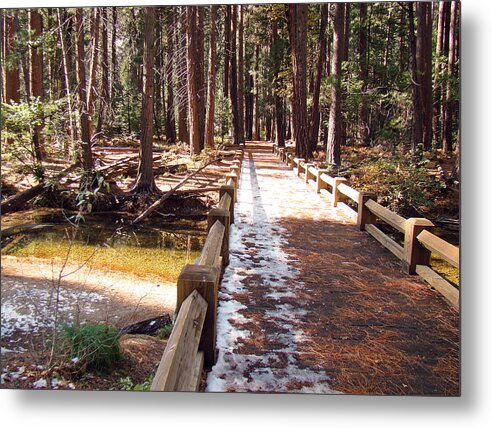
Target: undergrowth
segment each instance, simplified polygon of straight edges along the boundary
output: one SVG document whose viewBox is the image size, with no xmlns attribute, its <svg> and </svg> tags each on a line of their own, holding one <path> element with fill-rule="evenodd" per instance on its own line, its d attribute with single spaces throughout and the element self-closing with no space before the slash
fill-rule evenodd
<svg viewBox="0 0 492 428">
<path fill-rule="evenodd" d="M 118 332 L 115 328 L 105 325 L 93 324 L 89 323 L 80 325 L 65 325 L 61 326 L 63 341 L 62 349 L 67 351 L 72 359 L 77 359 L 80 363 L 90 369 L 98 371 L 111 368 L 122 360 L 122 354 L 118 343 L 119 336 Z"/>
</svg>

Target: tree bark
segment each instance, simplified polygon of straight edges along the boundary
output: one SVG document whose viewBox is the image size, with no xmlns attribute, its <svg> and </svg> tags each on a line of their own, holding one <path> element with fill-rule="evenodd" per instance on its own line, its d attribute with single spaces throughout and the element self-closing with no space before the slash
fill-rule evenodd
<svg viewBox="0 0 492 428">
<path fill-rule="evenodd" d="M 93 168 L 93 164 L 91 146 L 90 141 L 91 139 L 87 103 L 87 88 L 85 64 L 84 33 L 84 24 L 83 9 L 77 7 L 76 13 L 77 54 L 76 64 L 77 72 L 77 81 L 79 100 L 80 122 L 81 135 L 82 161 L 83 168 L 88 174 Z"/>
<path fill-rule="evenodd" d="M 457 12 L 458 2 L 454 1 L 451 3 L 449 35 L 447 74 L 446 95 L 444 103 L 444 115 L 443 119 L 444 123 L 443 140 L 443 149 L 446 153 L 452 150 L 453 124 L 453 90 L 452 92 L 453 80 L 455 77 L 455 62 L 456 58 L 455 43 L 455 36 L 456 38 L 455 30 L 457 19 Z"/>
<path fill-rule="evenodd" d="M 431 6 L 430 2 L 417 2 L 417 61 L 418 71 L 417 75 L 419 84 L 416 88 L 421 92 L 420 98 L 422 103 L 421 107 L 422 111 L 422 142 L 426 150 L 430 149 L 432 144 L 432 51 L 432 25 Z"/>
<path fill-rule="evenodd" d="M 62 54 L 62 62 L 66 95 L 67 99 L 69 122 L 69 132 L 72 145 L 75 140 L 75 136 L 74 127 L 72 119 L 72 99 L 70 83 L 70 78 L 68 66 L 69 63 L 67 49 L 65 41 L 64 23 L 62 21 L 61 13 L 60 9 L 57 9 L 57 14 L 59 34 L 59 38 L 61 46 Z M 65 156 L 69 156 L 69 148 L 67 144 L 64 147 Z M 68 19 L 71 21 L 72 17 L 71 14 Z"/>
<path fill-rule="evenodd" d="M 362 91 L 361 99 L 358 108 L 358 137 L 359 143 L 363 146 L 369 146 L 369 133 L 368 114 L 365 99 L 365 92 L 367 88 L 368 71 L 367 56 L 368 41 L 367 34 L 367 3 L 359 3 L 359 10 L 360 21 L 359 30 L 359 42 L 358 46 L 359 62 L 359 78 L 362 82 L 361 93 Z"/>
<path fill-rule="evenodd" d="M 31 9 L 29 12 L 29 24 L 30 32 L 32 37 L 30 43 L 30 82 L 31 96 L 37 98 L 42 101 L 44 97 L 43 82 L 43 54 L 40 41 L 38 39 L 42 36 L 43 30 L 42 21 L 42 17 L 39 11 L 35 9 Z M 45 154 L 43 148 L 42 125 L 34 125 L 32 139 L 33 145 L 33 149 L 35 160 L 39 162 L 43 160 Z"/>
<path fill-rule="evenodd" d="M 166 76 L 167 90 L 166 123 L 166 137 L 168 142 L 172 143 L 176 143 L 175 107 L 174 102 L 174 90 L 173 86 L 174 76 L 174 63 L 173 56 L 174 56 L 172 39 L 174 24 L 174 17 L 173 8 L 170 8 L 170 14 L 166 32 L 167 34 L 166 57 Z"/>
<path fill-rule="evenodd" d="M 113 112 L 115 105 L 115 89 L 118 82 L 117 61 L 117 50 L 116 46 L 117 34 L 117 30 L 116 26 L 117 20 L 117 8 L 112 6 L 112 15 L 111 52 L 111 82 L 110 89 L 111 111 L 111 122 L 113 119 Z"/>
<path fill-rule="evenodd" d="M 20 103 L 20 75 L 17 61 L 11 58 L 12 51 L 16 33 L 15 27 L 14 16 L 9 14 L 9 11 L 5 10 L 3 11 L 4 27 L 4 39 L 3 44 L 4 50 L 3 54 L 4 62 L 4 79 L 5 85 L 4 102 L 8 103 L 12 102 L 16 103 Z"/>
<path fill-rule="evenodd" d="M 210 11 L 210 28 L 209 51 L 208 76 L 207 102 L 206 117 L 205 147 L 213 149 L 215 145 L 214 140 L 214 130 L 215 108 L 216 66 L 216 56 L 217 58 L 216 49 L 216 18 L 218 6 L 212 5 Z"/>
<path fill-rule="evenodd" d="M 245 5 L 239 5 L 239 15 L 238 38 L 238 96 L 237 94 L 238 102 L 238 114 L 239 118 L 238 127 L 238 137 L 240 144 L 244 144 L 245 137 L 244 136 L 244 128 L 245 130 L 244 121 L 244 11 Z"/>
<path fill-rule="evenodd" d="M 177 78 L 178 88 L 177 94 L 178 96 L 178 140 L 184 143 L 189 143 L 188 122 L 188 103 L 187 80 L 187 72 L 186 21 L 186 8 L 181 5 L 180 12 L 179 25 L 175 32 L 176 36 L 176 42 L 175 44 L 178 49 L 177 61 L 178 61 L 177 67 L 178 79 Z"/>
<path fill-rule="evenodd" d="M 108 20 L 107 7 L 102 7 L 102 41 L 101 39 L 102 47 L 102 58 L 101 65 L 102 71 L 101 94 L 99 106 L 99 112 L 97 128 L 98 134 L 107 123 L 107 114 L 109 106 L 109 94 L 110 90 L 109 85 L 110 85 L 109 76 L 109 65 L 108 32 Z"/>
<path fill-rule="evenodd" d="M 260 128 L 259 123 L 259 88 L 258 84 L 259 62 L 259 47 L 257 44 L 255 47 L 254 79 L 253 90 L 253 105 L 254 103 L 253 110 L 254 110 L 253 115 L 253 134 L 252 136 L 253 140 L 258 141 L 260 137 L 259 128 Z"/>
<path fill-rule="evenodd" d="M 345 8 L 344 13 L 343 36 L 343 57 L 342 61 L 348 61 L 349 57 L 350 34 L 350 17 L 351 3 L 347 2 L 345 4 L 344 2 Z"/>
<path fill-rule="evenodd" d="M 419 89 L 419 84 L 417 54 L 416 40 L 415 36 L 413 3 L 408 3 L 409 35 L 410 57 L 412 88 L 413 119 L 412 134 L 412 141 L 411 141 L 413 149 L 415 149 L 416 145 L 423 142 L 423 118 L 422 105 L 421 92 Z"/>
<path fill-rule="evenodd" d="M 333 83 L 331 89 L 331 101 L 329 123 L 326 160 L 328 164 L 336 165 L 340 165 L 340 156 L 342 141 L 342 132 L 341 89 L 340 85 L 341 75 L 341 64 L 343 57 L 343 46 L 344 10 L 343 3 L 336 3 L 334 7 L 334 13 L 333 50 L 333 54 L 331 72 Z"/>
<path fill-rule="evenodd" d="M 442 101 L 442 87 L 441 83 L 442 77 L 443 65 L 441 61 L 441 57 L 443 53 L 444 32 L 445 26 L 445 20 L 446 8 L 451 4 L 448 2 L 439 2 L 438 27 L 436 39 L 435 67 L 434 86 L 433 120 L 434 145 L 437 147 L 441 145 L 442 127 L 441 109 Z"/>
<path fill-rule="evenodd" d="M 93 13 L 93 18 L 91 28 L 91 37 L 92 41 L 90 66 L 89 79 L 87 91 L 88 91 L 87 95 L 88 97 L 87 101 L 89 116 L 89 126 L 91 130 L 91 138 L 93 134 L 93 126 L 95 107 L 96 85 L 96 81 L 99 53 L 99 39 L 100 17 L 100 7 L 95 7 Z"/>
<path fill-rule="evenodd" d="M 204 72 L 205 74 L 204 63 L 204 6 L 197 6 L 197 34 L 196 45 L 197 67 L 196 76 L 197 80 L 198 102 L 198 120 L 199 138 L 200 150 L 203 150 L 205 146 L 204 139 L 205 141 L 205 128 L 206 106 L 206 90 Z"/>
<path fill-rule="evenodd" d="M 273 51 L 274 75 L 274 93 L 275 111 L 276 133 L 276 144 L 280 147 L 285 147 L 285 133 L 284 110 L 284 102 L 279 92 L 283 89 L 284 84 L 280 72 L 281 62 L 283 54 L 280 49 L 278 30 L 278 19 L 274 19 L 272 22 L 272 46 L 271 51 Z"/>
<path fill-rule="evenodd" d="M 307 112 L 307 23 L 308 4 L 289 4 L 288 17 L 289 31 L 289 35 L 291 47 L 291 60 L 294 80 L 293 81 L 294 94 L 293 101 L 293 120 L 295 121 L 294 132 L 294 139 L 296 147 L 296 156 L 308 159 L 313 155 L 309 143 L 309 136 Z"/>
<path fill-rule="evenodd" d="M 325 34 L 328 21 L 328 4 L 326 3 L 321 5 L 320 28 L 318 38 L 318 47 L 319 53 L 317 62 L 316 77 L 313 89 L 313 105 L 311 113 L 310 142 L 311 151 L 316 150 L 318 142 L 319 128 L 320 116 L 319 103 L 321 83 L 324 67 L 324 63 L 326 56 L 326 42 L 327 42 Z"/>
<path fill-rule="evenodd" d="M 237 70 L 237 57 L 236 44 L 237 22 L 237 5 L 232 5 L 232 14 L 231 18 L 232 24 L 230 58 L 231 63 L 229 89 L 230 91 L 231 106 L 233 115 L 232 119 L 233 133 L 233 144 L 240 144 L 240 127 L 239 123 L 240 119 L 239 114 L 238 91 L 238 84 L 237 79 L 238 75 Z"/>
<path fill-rule="evenodd" d="M 229 83 L 230 75 L 229 77 L 230 72 L 229 68 L 230 64 L 230 53 L 231 45 L 230 47 L 231 19 L 231 6 L 226 4 L 225 9 L 225 19 L 224 28 L 225 36 L 224 34 L 225 40 L 224 65 L 224 84 L 223 82 L 224 90 L 224 97 L 228 98 L 229 94 Z"/>
<path fill-rule="evenodd" d="M 158 190 L 155 184 L 153 173 L 153 93 L 154 79 L 153 72 L 154 62 L 155 22 L 155 7 L 144 7 L 144 35 L 143 58 L 143 82 L 141 128 L 139 155 L 139 164 L 136 182 L 133 189 L 134 192 L 150 192 L 154 193 Z"/>
<path fill-rule="evenodd" d="M 198 70 L 198 61 L 196 48 L 197 42 L 197 6 L 186 6 L 186 24 L 187 46 L 187 59 L 188 81 L 189 118 L 189 134 L 190 150 L 192 155 L 199 154 L 201 150 L 200 145 L 200 134 L 198 119 L 199 114 L 198 85 L 196 74 Z"/>
</svg>

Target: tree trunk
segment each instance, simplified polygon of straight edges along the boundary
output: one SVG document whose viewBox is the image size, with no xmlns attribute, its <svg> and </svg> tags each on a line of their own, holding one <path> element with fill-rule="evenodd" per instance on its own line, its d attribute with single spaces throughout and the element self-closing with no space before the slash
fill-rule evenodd
<svg viewBox="0 0 492 428">
<path fill-rule="evenodd" d="M 238 114 L 239 118 L 238 127 L 238 138 L 240 143 L 244 145 L 244 128 L 245 130 L 244 121 L 244 11 L 245 5 L 239 5 L 239 15 L 238 38 L 238 96 Z"/>
<path fill-rule="evenodd" d="M 205 141 L 205 129 L 206 107 L 206 90 L 204 74 L 205 73 L 204 64 L 204 6 L 197 6 L 197 34 L 196 45 L 197 67 L 196 76 L 197 80 L 198 102 L 198 120 L 199 138 L 200 150 L 203 150 L 205 146 L 204 139 Z"/>
<path fill-rule="evenodd" d="M 186 6 L 186 23 L 187 45 L 187 59 L 188 81 L 189 118 L 189 130 L 190 150 L 192 155 L 200 154 L 200 139 L 198 118 L 199 114 L 198 85 L 196 74 L 198 70 L 198 62 L 196 46 L 197 44 L 197 6 Z"/>
<path fill-rule="evenodd" d="M 289 4 L 288 16 L 289 34 L 291 49 L 291 56 L 293 75 L 294 79 L 293 84 L 294 91 L 293 104 L 294 109 L 293 114 L 293 120 L 295 121 L 294 132 L 294 139 L 296 147 L 296 156 L 308 159 L 313 155 L 309 143 L 309 136 L 307 112 L 307 88 L 306 84 L 307 72 L 307 24 L 308 4 Z"/>
<path fill-rule="evenodd" d="M 166 74 L 167 90 L 166 123 L 166 137 L 168 142 L 172 143 L 176 143 L 175 107 L 174 102 L 174 91 L 173 87 L 174 75 L 174 65 L 173 56 L 174 56 L 172 39 L 174 24 L 174 17 L 173 8 L 170 8 L 170 14 L 166 34 L 167 32 L 166 61 Z"/>
<path fill-rule="evenodd" d="M 189 143 L 188 124 L 188 102 L 187 79 L 186 28 L 186 8 L 181 5 L 180 12 L 179 25 L 175 32 L 176 36 L 176 41 L 175 45 L 178 49 L 177 62 L 178 60 L 177 69 L 178 77 L 177 81 L 178 85 L 178 140 L 185 143 Z"/>
<path fill-rule="evenodd" d="M 320 29 L 318 39 L 318 46 L 319 54 L 317 62 L 316 77 L 313 89 L 313 105 L 311 114 L 310 143 L 311 151 L 315 151 L 318 143 L 319 125 L 320 118 L 319 103 L 321 83 L 326 55 L 326 38 L 325 34 L 328 21 L 328 4 L 326 3 L 321 5 Z"/>
<path fill-rule="evenodd" d="M 232 119 L 233 133 L 233 144 L 240 144 L 240 127 L 239 123 L 240 119 L 239 114 L 238 91 L 238 86 L 237 79 L 238 75 L 237 70 L 236 36 L 237 30 L 237 5 L 232 5 L 232 14 L 231 18 L 232 22 L 231 40 L 230 59 L 231 63 L 229 89 L 230 91 L 231 106 L 233 115 Z"/>
<path fill-rule="evenodd" d="M 359 42 L 358 46 L 359 62 L 359 80 L 363 82 L 361 89 L 362 94 L 358 108 L 358 137 L 359 143 L 363 146 L 369 146 L 369 132 L 368 115 L 365 97 L 365 92 L 367 89 L 368 70 L 367 61 L 367 50 L 368 46 L 367 29 L 367 3 L 359 3 L 359 10 L 360 21 L 359 30 Z"/>
<path fill-rule="evenodd" d="M 4 50 L 3 55 L 5 91 L 4 95 L 3 102 L 8 103 L 12 102 L 16 103 L 20 103 L 20 75 L 18 65 L 18 61 L 13 59 L 11 56 L 16 33 L 15 28 L 14 16 L 9 14 L 9 11 L 5 10 L 3 11 L 4 27 L 4 39 L 3 44 Z"/>
<path fill-rule="evenodd" d="M 68 57 L 67 48 L 65 42 L 65 34 L 64 27 L 65 23 L 62 22 L 61 13 L 60 9 L 58 7 L 57 12 L 58 25 L 59 33 L 59 38 L 61 46 L 62 54 L 62 61 L 65 89 L 67 100 L 68 109 L 69 125 L 69 132 L 72 146 L 74 143 L 75 137 L 73 121 L 72 120 L 72 99 L 70 83 L 70 77 L 68 67 L 69 62 Z M 69 148 L 67 144 L 64 147 L 65 156 L 69 156 Z M 68 19 L 72 19 L 71 14 Z"/>
<path fill-rule="evenodd" d="M 42 101 L 44 97 L 43 84 L 43 54 L 41 46 L 38 40 L 42 35 L 43 31 L 42 22 L 42 17 L 39 11 L 32 9 L 29 12 L 29 24 L 30 32 L 32 37 L 30 45 L 30 82 L 31 96 L 37 98 Z M 39 162 L 43 160 L 44 156 L 42 133 L 43 125 L 34 125 L 32 138 L 33 146 L 34 159 Z"/>
<path fill-rule="evenodd" d="M 455 62 L 456 58 L 455 43 L 455 30 L 457 19 L 457 12 L 458 2 L 454 1 L 451 4 L 449 34 L 448 58 L 447 73 L 446 96 L 444 104 L 444 115 L 443 119 L 444 123 L 443 140 L 443 149 L 446 153 L 452 150 L 453 124 L 453 90 L 452 92 L 453 80 L 455 77 Z"/>
<path fill-rule="evenodd" d="M 417 63 L 418 69 L 417 76 L 419 79 L 417 88 L 421 93 L 420 98 L 422 103 L 421 107 L 422 111 L 422 142 L 426 150 L 431 149 L 432 139 L 432 25 L 431 6 L 430 2 L 417 2 Z"/>
<path fill-rule="evenodd" d="M 413 3 L 408 3 L 409 33 L 410 56 L 412 88 L 413 112 L 412 141 L 412 146 L 415 150 L 416 145 L 423 142 L 423 118 L 421 94 L 419 88 L 420 82 L 419 84 L 416 40 L 415 36 Z"/>
<path fill-rule="evenodd" d="M 97 128 L 97 132 L 99 133 L 107 122 L 106 118 L 109 104 L 109 61 L 108 38 L 108 22 L 107 7 L 102 7 L 102 60 L 101 64 L 102 68 L 102 75 L 101 92 L 99 112 Z"/>
<path fill-rule="evenodd" d="M 94 8 L 93 17 L 91 28 L 91 37 L 92 41 L 91 56 L 89 78 L 87 92 L 88 90 L 88 98 L 87 102 L 89 113 L 89 124 L 91 131 L 91 139 L 93 135 L 93 125 L 95 108 L 96 86 L 97 69 L 98 65 L 99 51 L 99 39 L 100 17 L 100 7 Z"/>
<path fill-rule="evenodd" d="M 438 147 L 441 143 L 442 129 L 441 125 L 442 121 L 441 114 L 442 85 L 441 84 L 443 64 L 441 62 L 441 58 L 443 51 L 444 32 L 446 8 L 450 6 L 450 2 L 440 2 L 439 4 L 438 27 L 436 41 L 435 65 L 434 88 L 433 119 L 434 146 Z"/>
<path fill-rule="evenodd" d="M 276 144 L 280 147 L 285 147 L 285 134 L 284 111 L 284 103 L 280 93 L 284 86 L 282 78 L 280 74 L 280 70 L 283 53 L 280 49 L 278 33 L 278 19 L 274 19 L 272 22 L 272 46 L 271 51 L 273 51 L 274 83 L 275 88 L 274 92 L 275 108 L 276 136 Z"/>
<path fill-rule="evenodd" d="M 117 51 L 116 47 L 117 33 L 116 22 L 117 24 L 117 8 L 112 6 L 112 31 L 111 38 L 112 36 L 111 45 L 111 82 L 110 89 L 111 111 L 111 123 L 114 117 L 113 113 L 115 106 L 115 88 L 118 83 L 117 60 Z"/>
<path fill-rule="evenodd" d="M 231 5 L 227 5 L 225 8 L 225 19 L 224 28 L 225 36 L 224 34 L 225 40 L 224 65 L 224 81 L 223 85 L 224 89 L 224 97 L 228 98 L 229 94 L 229 86 L 230 72 L 229 68 L 230 64 L 230 52 L 231 46 L 230 42 L 231 24 Z"/>
<path fill-rule="evenodd" d="M 260 137 L 259 130 L 259 89 L 258 84 L 259 62 L 259 47 L 257 44 L 255 47 L 255 58 L 254 73 L 253 96 L 253 104 L 254 104 L 253 108 L 254 112 L 253 113 L 253 134 L 252 136 L 253 140 L 258 141 Z"/>
<path fill-rule="evenodd" d="M 210 12 L 210 28 L 209 51 L 208 74 L 207 104 L 206 119 L 205 147 L 210 148 L 214 148 L 215 145 L 214 140 L 214 129 L 215 107 L 216 68 L 216 18 L 218 6 L 212 5 Z"/>
<path fill-rule="evenodd" d="M 345 4 L 344 16 L 343 33 L 343 57 L 342 61 L 348 61 L 349 57 L 350 33 L 350 17 L 351 3 L 347 2 L 343 4 Z"/>
<path fill-rule="evenodd" d="M 154 193 L 158 190 L 155 184 L 153 173 L 153 90 L 154 82 L 153 69 L 154 65 L 155 19 L 155 7 L 144 7 L 144 35 L 143 58 L 143 83 L 142 104 L 141 129 L 139 155 L 139 165 L 136 183 L 133 189 L 134 192 L 150 192 Z"/>
<path fill-rule="evenodd" d="M 328 135 L 326 160 L 328 164 L 336 165 L 340 165 L 340 154 L 342 142 L 342 132 L 341 89 L 340 85 L 341 75 L 341 64 L 343 56 L 343 46 L 344 10 L 343 4 L 336 3 L 334 7 L 334 13 L 333 50 L 333 54 L 331 71 L 331 75 L 333 82 L 331 89 L 331 100 Z"/>
<path fill-rule="evenodd" d="M 76 61 L 77 75 L 77 82 L 79 99 L 80 119 L 81 136 L 82 160 L 83 169 L 88 175 L 93 168 L 92 154 L 90 141 L 91 139 L 89 122 L 87 104 L 87 87 L 85 65 L 84 32 L 83 13 L 83 9 L 77 7 L 76 12 L 76 23 L 77 45 L 77 57 Z"/>
</svg>

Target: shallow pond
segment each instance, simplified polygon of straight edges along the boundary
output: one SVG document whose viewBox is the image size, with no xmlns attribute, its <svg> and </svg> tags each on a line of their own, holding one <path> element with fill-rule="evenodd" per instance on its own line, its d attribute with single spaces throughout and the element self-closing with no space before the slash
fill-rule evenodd
<svg viewBox="0 0 492 428">
<path fill-rule="evenodd" d="M 205 224 L 187 221 L 170 222 L 156 221 L 137 227 L 131 227 L 119 218 L 110 214 L 85 216 L 78 226 L 73 226 L 65 215 L 59 211 L 48 211 L 32 212 L 25 218 L 24 223 L 49 225 L 41 231 L 26 235 L 1 253 L 21 257 L 33 257 L 45 259 L 60 259 L 75 263 L 86 263 L 92 267 L 131 273 L 139 275 L 156 275 L 167 281 L 175 281 L 184 264 L 191 263 L 199 256 L 206 237 Z"/>
</svg>

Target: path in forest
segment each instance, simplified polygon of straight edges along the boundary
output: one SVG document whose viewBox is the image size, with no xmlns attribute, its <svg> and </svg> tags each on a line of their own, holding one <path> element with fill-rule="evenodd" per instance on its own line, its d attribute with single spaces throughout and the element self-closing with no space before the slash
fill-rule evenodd
<svg viewBox="0 0 492 428">
<path fill-rule="evenodd" d="M 357 230 L 354 221 L 294 176 L 291 170 L 271 153 L 271 144 L 248 142 L 243 163 L 234 224 L 231 228 L 230 263 L 225 271 L 219 294 L 217 337 L 218 361 L 207 377 L 207 391 L 241 391 L 379 394 L 412 394 L 455 395 L 459 393 L 459 316 L 442 299 L 420 280 L 403 272 L 397 259 L 368 235 Z"/>
</svg>

